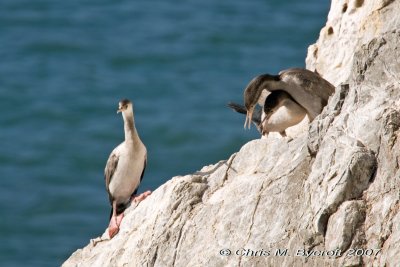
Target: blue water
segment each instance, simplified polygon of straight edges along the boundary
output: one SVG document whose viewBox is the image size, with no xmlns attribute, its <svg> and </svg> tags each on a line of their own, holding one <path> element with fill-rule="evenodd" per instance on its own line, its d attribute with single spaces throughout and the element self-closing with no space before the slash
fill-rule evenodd
<svg viewBox="0 0 400 267">
<path fill-rule="evenodd" d="M 109 205 L 104 186 L 103 171 L 108 156 L 112 149 L 123 140 L 122 117 L 116 114 L 118 99 L 128 98 L 134 101 L 138 131 L 148 150 L 148 165 L 140 191 L 156 188 L 173 176 L 191 173 L 206 165 L 225 159 L 248 141 L 257 137 L 255 129 L 243 131 L 244 117 L 234 113 L 224 106 L 229 101 L 242 102 L 243 89 L 252 77 L 261 73 L 274 73 L 291 66 L 303 66 L 307 47 L 318 38 L 319 30 L 325 23 L 329 5 L 326 1 L 276 1 L 257 0 L 203 1 L 83 0 L 1 0 L 0 5 L 0 209 L 0 266 L 58 266 L 73 252 L 88 243 L 89 239 L 102 234 L 108 223 Z"/>
</svg>

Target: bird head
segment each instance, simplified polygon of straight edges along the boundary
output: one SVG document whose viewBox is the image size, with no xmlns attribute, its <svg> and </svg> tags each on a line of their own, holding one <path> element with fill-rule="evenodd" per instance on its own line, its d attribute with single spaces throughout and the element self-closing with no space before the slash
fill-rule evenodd
<svg viewBox="0 0 400 267">
<path fill-rule="evenodd" d="M 252 119 L 253 112 L 256 104 L 262 99 L 262 92 L 268 88 L 269 83 L 279 81 L 279 76 L 277 76 L 266 74 L 262 74 L 252 79 L 245 89 L 244 94 L 244 100 L 245 106 L 247 110 L 246 120 L 244 126 L 250 128 Z"/>
<path fill-rule="evenodd" d="M 268 120 L 270 116 L 282 106 L 282 103 L 285 98 L 286 95 L 288 95 L 285 91 L 279 90 L 277 90 L 268 95 L 268 96 L 265 100 L 264 106 L 263 108 L 265 115 L 265 119 Z"/>
<path fill-rule="evenodd" d="M 119 106 L 117 112 L 118 113 L 123 112 L 123 113 L 130 110 L 133 110 L 133 106 L 132 102 L 127 99 L 124 99 L 119 102 Z"/>
<path fill-rule="evenodd" d="M 245 107 L 247 111 L 245 125 L 244 123 L 244 128 L 249 128 L 250 130 L 252 118 L 255 106 L 257 103 L 261 95 L 262 91 L 262 80 L 263 82 L 262 76 L 258 76 L 253 79 L 250 82 L 247 86 L 244 92 L 244 101 Z"/>
</svg>

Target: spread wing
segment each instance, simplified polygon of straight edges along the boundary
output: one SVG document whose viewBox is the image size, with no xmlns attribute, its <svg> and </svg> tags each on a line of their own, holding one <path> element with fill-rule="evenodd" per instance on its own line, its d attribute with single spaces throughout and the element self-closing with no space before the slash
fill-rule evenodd
<svg viewBox="0 0 400 267">
<path fill-rule="evenodd" d="M 108 193 L 110 201 L 111 204 L 112 202 L 112 198 L 111 194 L 109 190 L 109 185 L 114 174 L 116 169 L 117 169 L 119 158 L 119 154 L 117 151 L 117 149 L 114 149 L 110 155 L 107 161 L 104 173 L 106 189 Z"/>
</svg>

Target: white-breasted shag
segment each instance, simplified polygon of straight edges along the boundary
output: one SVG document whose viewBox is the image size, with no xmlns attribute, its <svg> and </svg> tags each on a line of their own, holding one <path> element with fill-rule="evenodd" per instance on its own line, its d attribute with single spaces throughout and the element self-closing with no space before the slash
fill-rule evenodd
<svg viewBox="0 0 400 267">
<path fill-rule="evenodd" d="M 123 217 L 124 211 L 132 201 L 140 201 L 152 193 L 148 191 L 135 198 L 136 193 L 145 171 L 147 160 L 147 149 L 140 139 L 137 131 L 135 127 L 133 105 L 129 100 L 125 99 L 119 102 L 119 106 L 117 113 L 123 113 L 125 140 L 112 151 L 107 161 L 105 169 L 105 182 L 110 202 L 112 206 L 108 231 L 111 238 L 117 234 Z"/>
<path fill-rule="evenodd" d="M 250 127 L 252 115 L 254 108 L 257 103 L 262 106 L 265 102 L 265 97 L 268 92 L 272 92 L 278 90 L 282 90 L 289 94 L 296 103 L 303 107 L 310 121 L 312 121 L 322 111 L 323 107 L 327 104 L 329 96 L 333 94 L 335 89 L 333 85 L 320 76 L 317 72 L 313 72 L 305 69 L 297 68 L 292 68 L 280 72 L 278 75 L 263 74 L 256 77 L 249 83 L 244 92 L 244 102 L 247 113 L 244 127 Z"/>
</svg>

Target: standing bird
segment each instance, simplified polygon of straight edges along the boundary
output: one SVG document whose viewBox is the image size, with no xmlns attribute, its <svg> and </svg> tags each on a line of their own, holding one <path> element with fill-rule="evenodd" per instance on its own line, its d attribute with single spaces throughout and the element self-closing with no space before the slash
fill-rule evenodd
<svg viewBox="0 0 400 267">
<path fill-rule="evenodd" d="M 286 129 L 301 122 L 304 118 L 306 114 L 306 110 L 295 101 L 289 94 L 282 90 L 276 90 L 269 94 L 265 99 L 263 107 L 263 115 L 261 109 L 255 108 L 253 112 L 251 121 L 256 125 L 258 131 L 263 135 L 268 135 L 269 132 L 279 132 L 284 138 L 286 135 Z M 239 104 L 230 102 L 227 106 L 239 113 L 246 114 L 247 112 L 246 108 Z"/>
<path fill-rule="evenodd" d="M 105 179 L 106 189 L 108 193 L 110 202 L 112 206 L 110 217 L 110 221 L 108 229 L 110 238 L 117 234 L 126 208 L 130 204 L 131 200 L 139 202 L 151 194 L 150 190 L 135 198 L 136 193 L 145 171 L 147 159 L 147 151 L 145 146 L 140 139 L 135 127 L 133 105 L 129 100 L 125 99 L 119 102 L 119 106 L 117 113 L 122 113 L 124 124 L 125 140 L 112 151 L 107 161 L 105 169 Z"/>
<path fill-rule="evenodd" d="M 309 119 L 311 121 L 318 115 L 320 114 L 324 106 L 327 104 L 329 96 L 334 93 L 334 86 L 320 76 L 317 72 L 313 72 L 305 69 L 297 68 L 292 68 L 280 72 L 278 75 L 274 75 L 264 74 L 256 77 L 249 83 L 244 92 L 244 101 L 247 112 L 246 119 L 244 126 L 250 128 L 252 115 L 254 108 L 257 103 L 262 106 L 264 104 L 267 91 L 272 92 L 278 90 L 282 90 L 289 94 L 295 102 L 304 108 Z"/>
<path fill-rule="evenodd" d="M 280 90 L 276 90 L 269 94 L 265 100 L 263 111 L 264 111 L 264 117 L 262 121 L 262 135 L 268 135 L 269 132 L 279 132 L 283 138 L 286 136 L 286 129 L 299 123 L 303 120 L 306 115 L 306 110 L 293 99 L 286 91 Z"/>
</svg>

